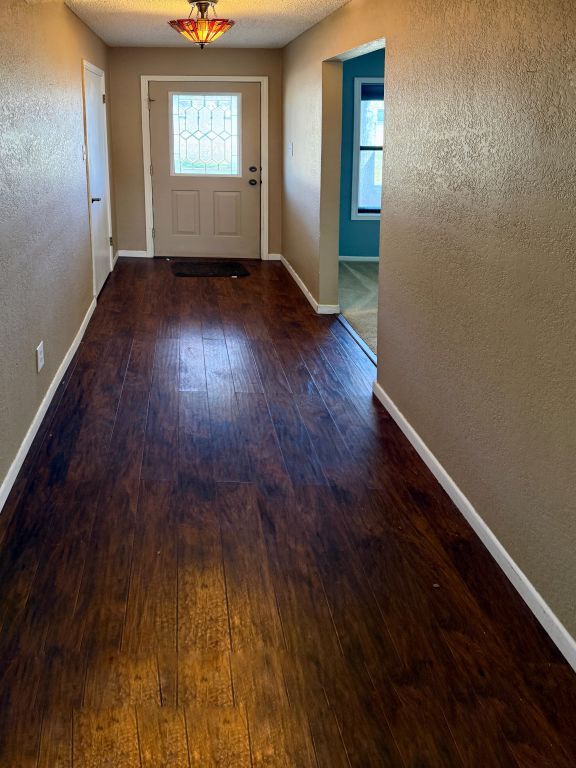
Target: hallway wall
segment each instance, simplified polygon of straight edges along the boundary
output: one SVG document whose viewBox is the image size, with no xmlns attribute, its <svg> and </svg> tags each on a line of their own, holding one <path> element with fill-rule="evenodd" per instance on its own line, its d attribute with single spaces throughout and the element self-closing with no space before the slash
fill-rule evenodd
<svg viewBox="0 0 576 768">
<path fill-rule="evenodd" d="M 269 77 L 269 253 L 281 253 L 282 158 L 282 53 L 280 49 L 201 49 L 191 48 L 115 48 L 110 49 L 113 161 L 118 239 L 117 248 L 125 250 L 146 250 L 142 136 L 141 88 L 140 75 L 249 75 Z"/>
<path fill-rule="evenodd" d="M 36 413 L 92 302 L 93 289 L 85 163 L 82 152 L 84 141 L 82 86 L 82 57 L 106 70 L 107 48 L 62 2 L 40 3 L 10 0 L 0 5 L 0 70 L 2 74 L 2 99 L 0 117 L 0 486 L 5 478 Z M 35 349 L 42 339 L 45 346 L 45 368 L 37 375 Z"/>
<path fill-rule="evenodd" d="M 285 133 L 284 255 L 320 303 L 320 199 L 322 103 L 322 62 L 377 37 L 386 37 L 386 119 L 377 379 L 568 629 L 576 636 L 576 512 L 574 494 L 576 343 L 575 260 L 576 230 L 574 126 L 576 122 L 576 6 L 568 0 L 550 0 L 544 5 L 533 0 L 438 0 L 388 0 L 384 3 L 354 0 L 291 43 L 284 55 Z"/>
</svg>

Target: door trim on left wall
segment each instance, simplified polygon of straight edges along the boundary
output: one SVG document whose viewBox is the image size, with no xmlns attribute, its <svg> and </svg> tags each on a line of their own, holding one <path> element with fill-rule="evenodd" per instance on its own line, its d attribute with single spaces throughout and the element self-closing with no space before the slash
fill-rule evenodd
<svg viewBox="0 0 576 768">
<path fill-rule="evenodd" d="M 262 261 L 271 259 L 268 252 L 269 242 L 269 163 L 268 76 L 237 76 L 148 75 L 141 75 L 142 132 L 143 138 L 143 163 L 145 194 L 146 246 L 145 255 L 150 258 L 154 258 L 152 179 L 150 172 L 151 162 L 150 131 L 150 121 L 148 97 L 150 81 L 187 82 L 253 82 L 260 83 L 261 115 L 261 215 L 260 238 L 260 253 Z"/>
<path fill-rule="evenodd" d="M 88 142 L 86 112 L 86 96 L 85 73 L 88 70 L 102 78 L 103 90 L 103 95 L 106 103 L 108 99 L 106 85 L 106 75 L 103 70 L 85 59 L 82 59 L 82 87 L 83 109 L 84 133 L 84 151 L 86 170 L 88 207 L 90 228 L 92 226 L 91 219 L 91 207 L 89 201 L 89 191 L 90 185 L 88 159 Z M 108 111 L 106 107 L 104 111 L 104 117 L 106 132 L 106 142 L 105 146 L 106 154 L 106 172 L 105 176 L 106 184 L 107 207 L 108 223 L 108 236 L 112 241 L 112 216 L 111 195 L 110 172 L 110 156 L 108 126 Z M 113 271 L 116 261 L 114 257 L 114 250 L 111 242 L 109 250 L 110 272 Z M 96 296 L 94 265 L 93 261 L 93 295 Z"/>
</svg>

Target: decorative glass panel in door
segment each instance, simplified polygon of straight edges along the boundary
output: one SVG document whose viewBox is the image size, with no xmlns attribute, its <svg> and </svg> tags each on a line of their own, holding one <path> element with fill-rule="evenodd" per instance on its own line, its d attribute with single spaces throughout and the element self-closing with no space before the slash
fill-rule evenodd
<svg viewBox="0 0 576 768">
<path fill-rule="evenodd" d="M 240 124 L 241 94 L 219 93 L 172 93 L 171 163 L 173 175 L 226 176 L 241 176 L 240 155 Z"/>
</svg>

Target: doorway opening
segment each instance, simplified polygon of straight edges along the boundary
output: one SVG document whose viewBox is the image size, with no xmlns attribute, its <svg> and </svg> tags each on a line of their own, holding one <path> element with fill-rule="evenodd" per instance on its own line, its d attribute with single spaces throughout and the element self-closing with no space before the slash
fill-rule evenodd
<svg viewBox="0 0 576 768">
<path fill-rule="evenodd" d="M 376 356 L 377 336 L 378 279 L 384 131 L 384 64 L 385 52 L 383 48 L 345 61 L 342 68 L 342 123 L 339 246 L 339 301 L 341 313 L 347 322 Z"/>
<path fill-rule="evenodd" d="M 321 228 L 321 290 L 331 293 L 324 299 L 339 305 L 341 321 L 372 360 L 376 363 L 378 289 L 384 132 L 384 82 L 385 48 L 384 40 L 380 39 L 347 52 L 324 63 L 323 82 L 323 140 L 329 122 L 338 126 L 338 141 L 323 141 L 322 205 Z M 323 169 L 331 168 L 330 177 Z"/>
</svg>

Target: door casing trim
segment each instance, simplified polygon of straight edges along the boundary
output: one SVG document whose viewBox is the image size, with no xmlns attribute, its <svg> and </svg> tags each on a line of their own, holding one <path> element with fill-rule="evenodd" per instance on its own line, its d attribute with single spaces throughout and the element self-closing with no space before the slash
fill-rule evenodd
<svg viewBox="0 0 576 768">
<path fill-rule="evenodd" d="M 85 59 L 82 59 L 82 92 L 84 135 L 85 163 L 87 188 L 87 201 L 90 233 L 92 233 L 92 220 L 90 198 L 90 181 L 88 157 L 88 141 L 86 103 L 86 70 L 102 78 L 103 94 L 106 99 L 104 113 L 106 139 L 105 146 L 105 159 L 106 171 L 105 176 L 107 203 L 108 229 L 108 235 L 111 240 L 113 236 L 112 227 L 112 213 L 110 171 L 110 155 L 107 100 L 108 101 L 106 77 L 105 71 Z M 96 297 L 96 274 L 94 264 L 94 255 L 92 251 L 92 239 L 91 241 L 91 250 L 93 281 L 93 296 Z M 109 250 L 110 272 L 114 269 L 115 262 L 113 245 L 111 243 Z"/>
<path fill-rule="evenodd" d="M 245 76 L 141 75 L 142 132 L 143 138 L 143 161 L 145 196 L 146 246 L 146 253 L 148 257 L 154 257 L 153 221 L 152 177 L 150 173 L 151 161 L 150 130 L 150 120 L 148 99 L 149 83 L 156 81 L 179 82 L 229 82 L 240 83 L 245 82 L 260 83 L 261 131 L 261 205 L 260 228 L 260 254 L 262 260 L 269 260 L 268 248 L 269 240 L 269 177 L 268 76 Z"/>
</svg>

